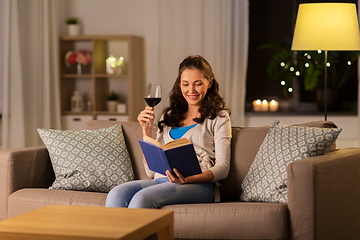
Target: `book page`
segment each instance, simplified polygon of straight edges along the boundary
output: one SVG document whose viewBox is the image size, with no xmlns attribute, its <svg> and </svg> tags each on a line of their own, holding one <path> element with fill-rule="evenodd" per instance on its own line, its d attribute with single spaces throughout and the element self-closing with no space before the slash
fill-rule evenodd
<svg viewBox="0 0 360 240">
<path fill-rule="evenodd" d="M 182 138 L 169 142 L 163 146 L 162 147 L 161 143 L 154 139 L 150 137 L 144 135 L 143 140 L 144 141 L 153 145 L 157 146 L 166 150 L 190 144 L 192 143 L 186 138 Z"/>
<path fill-rule="evenodd" d="M 163 148 L 161 144 L 159 144 L 161 143 L 152 138 L 147 136 L 144 136 L 143 138 L 143 142 L 144 141 L 153 145 L 157 146 L 161 148 Z"/>
<path fill-rule="evenodd" d="M 164 151 L 165 150 L 175 148 L 177 147 L 187 145 L 192 143 L 186 138 L 182 138 L 169 142 L 163 146 Z"/>
</svg>

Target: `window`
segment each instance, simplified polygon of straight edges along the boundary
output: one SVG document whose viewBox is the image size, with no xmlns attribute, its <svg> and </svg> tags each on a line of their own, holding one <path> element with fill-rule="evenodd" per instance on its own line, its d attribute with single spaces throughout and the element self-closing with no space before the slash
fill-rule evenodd
<svg viewBox="0 0 360 240">
<path fill-rule="evenodd" d="M 288 92 L 284 95 L 284 86 L 280 83 L 285 80 L 281 77 L 272 81 L 271 82 L 266 70 L 269 65 L 269 62 L 278 51 L 269 48 L 270 43 L 285 47 L 290 54 L 295 53 L 290 50 L 298 6 L 300 3 L 319 2 L 349 2 L 356 3 L 356 1 L 318 1 L 282 0 L 274 1 L 250 0 L 249 19 L 250 28 L 249 37 L 249 50 L 247 80 L 246 111 L 248 113 L 253 111 L 251 102 L 257 99 L 275 100 L 279 101 L 279 111 L 290 112 L 297 112 L 301 114 L 307 113 L 322 112 L 321 106 L 318 105 L 316 90 L 306 91 L 304 85 L 304 80 L 303 76 L 295 77 L 291 85 L 286 87 L 285 90 L 291 87 L 292 92 Z M 358 91 L 357 68 L 357 62 L 351 63 L 354 71 L 343 86 L 337 91 L 337 99 L 333 108 L 330 101 L 327 102 L 328 111 L 344 114 L 357 114 L 357 99 Z M 332 68 L 339 72 L 343 66 L 348 64 L 348 58 L 349 52 L 329 52 L 329 61 L 332 53 L 332 55 L 336 55 L 336 61 L 332 61 L 331 65 L 328 69 L 328 81 L 330 81 Z M 317 52 L 309 52 L 308 54 L 319 57 Z M 324 81 L 324 77 L 322 74 L 319 78 L 320 83 Z M 297 54 L 305 54 L 305 52 L 300 52 Z M 335 99 L 335 97 L 330 97 L 330 100 Z M 260 46 L 266 49 L 259 49 Z M 332 93 L 328 90 L 328 95 Z M 279 61 L 279 68 L 281 68 Z"/>
</svg>

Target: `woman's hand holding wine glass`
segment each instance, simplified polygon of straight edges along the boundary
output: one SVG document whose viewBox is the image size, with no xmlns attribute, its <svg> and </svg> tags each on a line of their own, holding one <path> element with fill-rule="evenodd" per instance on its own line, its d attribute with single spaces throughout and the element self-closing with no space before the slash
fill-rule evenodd
<svg viewBox="0 0 360 240">
<path fill-rule="evenodd" d="M 154 108 L 152 107 L 147 106 L 144 110 L 140 112 L 137 119 L 142 126 L 152 126 L 153 124 L 155 115 Z"/>
<path fill-rule="evenodd" d="M 149 83 L 145 91 L 144 99 L 148 105 L 138 116 L 138 120 L 139 122 L 143 127 L 148 126 L 152 126 L 154 121 L 155 115 L 154 108 L 161 100 L 162 95 L 161 90 L 161 85 L 158 85 L 153 83 Z"/>
</svg>

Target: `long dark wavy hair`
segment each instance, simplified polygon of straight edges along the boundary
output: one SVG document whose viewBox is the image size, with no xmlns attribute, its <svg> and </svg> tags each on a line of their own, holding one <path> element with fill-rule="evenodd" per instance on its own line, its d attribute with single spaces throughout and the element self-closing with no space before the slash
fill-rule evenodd
<svg viewBox="0 0 360 240">
<path fill-rule="evenodd" d="M 225 107 L 225 103 L 219 92 L 219 84 L 215 78 L 212 69 L 210 65 L 202 56 L 197 55 L 195 56 L 190 56 L 184 59 L 179 66 L 179 70 L 178 75 L 172 89 L 170 93 L 170 106 L 164 109 L 163 116 L 164 114 L 163 120 L 159 121 L 158 126 L 161 133 L 164 125 L 172 127 L 180 127 L 181 121 L 185 119 L 184 114 L 188 109 L 188 104 L 182 94 L 180 86 L 181 76 L 182 72 L 186 69 L 196 69 L 202 72 L 203 75 L 207 80 L 212 81 L 212 84 L 201 103 L 201 107 L 199 108 L 200 116 L 199 118 L 194 118 L 193 120 L 198 123 L 203 123 L 206 118 L 213 119 L 217 116 L 220 111 L 225 110 L 230 114 L 231 114 L 230 110 Z"/>
</svg>

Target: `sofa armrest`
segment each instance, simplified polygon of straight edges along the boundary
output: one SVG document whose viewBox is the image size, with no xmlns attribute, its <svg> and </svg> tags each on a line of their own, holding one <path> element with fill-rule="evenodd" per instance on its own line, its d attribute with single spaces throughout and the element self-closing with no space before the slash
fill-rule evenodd
<svg viewBox="0 0 360 240">
<path fill-rule="evenodd" d="M 315 239 L 319 240 L 324 239 L 328 240 L 335 239 L 360 239 L 360 149 L 341 149 L 323 155 L 296 161 L 290 163 L 287 169 L 288 183 L 288 204 L 290 219 L 290 231 L 291 239 Z"/>
<path fill-rule="evenodd" d="M 9 195 L 19 189 L 26 188 L 50 187 L 55 178 L 55 175 L 51 163 L 47 149 L 43 147 L 33 147 L 18 149 L 4 150 L 0 151 L 0 221 L 7 218 L 7 213 L 8 199 Z"/>
</svg>

